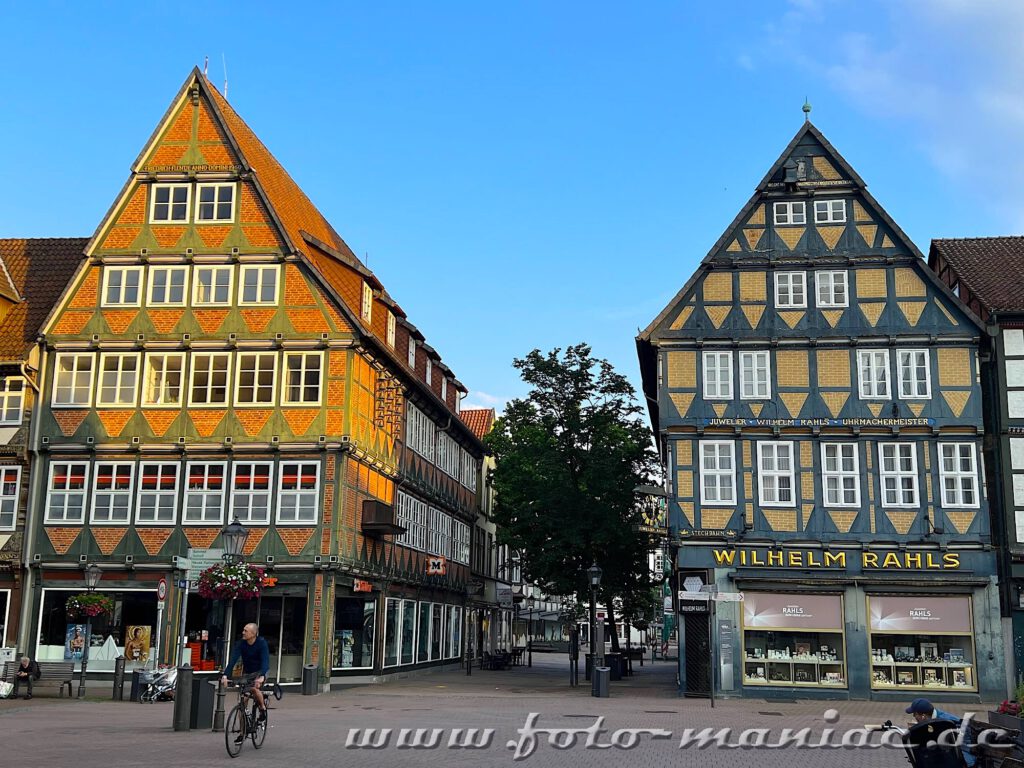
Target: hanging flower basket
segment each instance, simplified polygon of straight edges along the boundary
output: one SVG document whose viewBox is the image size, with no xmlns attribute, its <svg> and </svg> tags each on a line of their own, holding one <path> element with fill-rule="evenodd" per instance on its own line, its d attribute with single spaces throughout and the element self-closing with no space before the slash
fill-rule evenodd
<svg viewBox="0 0 1024 768">
<path fill-rule="evenodd" d="M 94 618 L 98 616 L 111 616 L 114 611 L 114 602 L 112 598 L 106 595 L 94 592 L 92 593 L 80 593 L 69 598 L 66 603 L 66 613 L 68 618 L 74 620 L 85 618 Z"/>
<path fill-rule="evenodd" d="M 214 565 L 200 573 L 198 581 L 198 591 L 201 597 L 213 599 L 251 599 L 259 596 L 263 585 L 264 569 L 245 563 L 226 563 Z"/>
</svg>

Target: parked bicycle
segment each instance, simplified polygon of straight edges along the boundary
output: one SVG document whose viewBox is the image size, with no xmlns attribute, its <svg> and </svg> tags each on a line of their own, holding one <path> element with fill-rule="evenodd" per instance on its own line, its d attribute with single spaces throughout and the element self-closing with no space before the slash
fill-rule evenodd
<svg viewBox="0 0 1024 768">
<path fill-rule="evenodd" d="M 253 686 L 250 680 L 244 678 L 239 682 L 229 681 L 227 686 L 237 688 L 239 697 L 238 702 L 227 715 L 224 728 L 226 749 L 230 757 L 234 758 L 239 755 L 246 738 L 250 738 L 255 749 L 259 749 L 263 746 L 269 726 L 269 698 L 268 694 L 272 694 L 274 699 L 279 701 L 282 697 L 282 690 L 279 684 L 262 688 L 267 709 L 261 714 L 253 693 Z"/>
</svg>

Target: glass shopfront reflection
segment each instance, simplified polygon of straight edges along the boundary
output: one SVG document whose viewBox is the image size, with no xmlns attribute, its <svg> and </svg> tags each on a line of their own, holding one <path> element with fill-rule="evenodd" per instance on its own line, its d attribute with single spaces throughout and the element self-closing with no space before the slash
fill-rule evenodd
<svg viewBox="0 0 1024 768">
<path fill-rule="evenodd" d="M 335 622 L 333 656 L 332 666 L 337 669 L 370 668 L 373 664 L 373 644 L 376 602 L 374 598 L 352 597 L 338 597 L 335 602 Z"/>
</svg>

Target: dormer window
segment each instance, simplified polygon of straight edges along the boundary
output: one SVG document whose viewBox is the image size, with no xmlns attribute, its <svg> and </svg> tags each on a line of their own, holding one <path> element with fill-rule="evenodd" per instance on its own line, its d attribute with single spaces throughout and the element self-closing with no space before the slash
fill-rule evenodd
<svg viewBox="0 0 1024 768">
<path fill-rule="evenodd" d="M 805 202 L 801 201 L 791 201 L 787 202 L 776 202 L 774 205 L 774 224 L 777 226 L 802 225 L 806 223 L 806 215 Z"/>
<path fill-rule="evenodd" d="M 368 323 L 371 323 L 372 313 L 373 291 L 369 284 L 364 281 L 362 284 L 361 318 Z"/>
<path fill-rule="evenodd" d="M 408 364 L 410 368 L 414 370 L 416 365 L 416 341 L 410 337 L 409 341 L 408 356 Z"/>
<path fill-rule="evenodd" d="M 429 357 L 426 359 L 425 372 L 425 380 L 428 386 L 432 386 L 432 361 Z"/>
<path fill-rule="evenodd" d="M 154 184 L 152 190 L 150 220 L 155 223 L 168 223 L 187 222 L 190 202 L 191 184 Z"/>
<path fill-rule="evenodd" d="M 396 319 L 393 313 L 388 309 L 387 316 L 386 342 L 392 349 L 395 347 L 396 339 Z"/>
<path fill-rule="evenodd" d="M 234 218 L 234 197 L 235 183 L 205 183 L 197 185 L 196 222 L 232 222 Z"/>
<path fill-rule="evenodd" d="M 441 384 L 441 399 L 447 401 L 447 395 L 448 381 L 447 377 L 442 377 Z"/>
<path fill-rule="evenodd" d="M 837 199 L 830 200 L 815 200 L 814 205 L 815 223 L 846 223 L 846 209 L 845 200 Z"/>
</svg>

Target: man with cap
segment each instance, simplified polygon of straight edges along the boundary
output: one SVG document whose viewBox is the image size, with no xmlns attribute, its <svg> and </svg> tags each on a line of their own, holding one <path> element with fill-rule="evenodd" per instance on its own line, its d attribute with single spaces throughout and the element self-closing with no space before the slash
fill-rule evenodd
<svg viewBox="0 0 1024 768">
<path fill-rule="evenodd" d="M 913 717 L 916 723 L 922 723 L 932 719 L 954 722 L 959 729 L 963 723 L 962 719 L 950 713 L 937 708 L 928 700 L 924 698 L 917 698 L 912 701 L 905 711 Z M 963 741 L 961 749 L 965 765 L 969 768 L 975 766 L 976 758 L 970 751 L 967 731 L 963 735 Z"/>
</svg>

